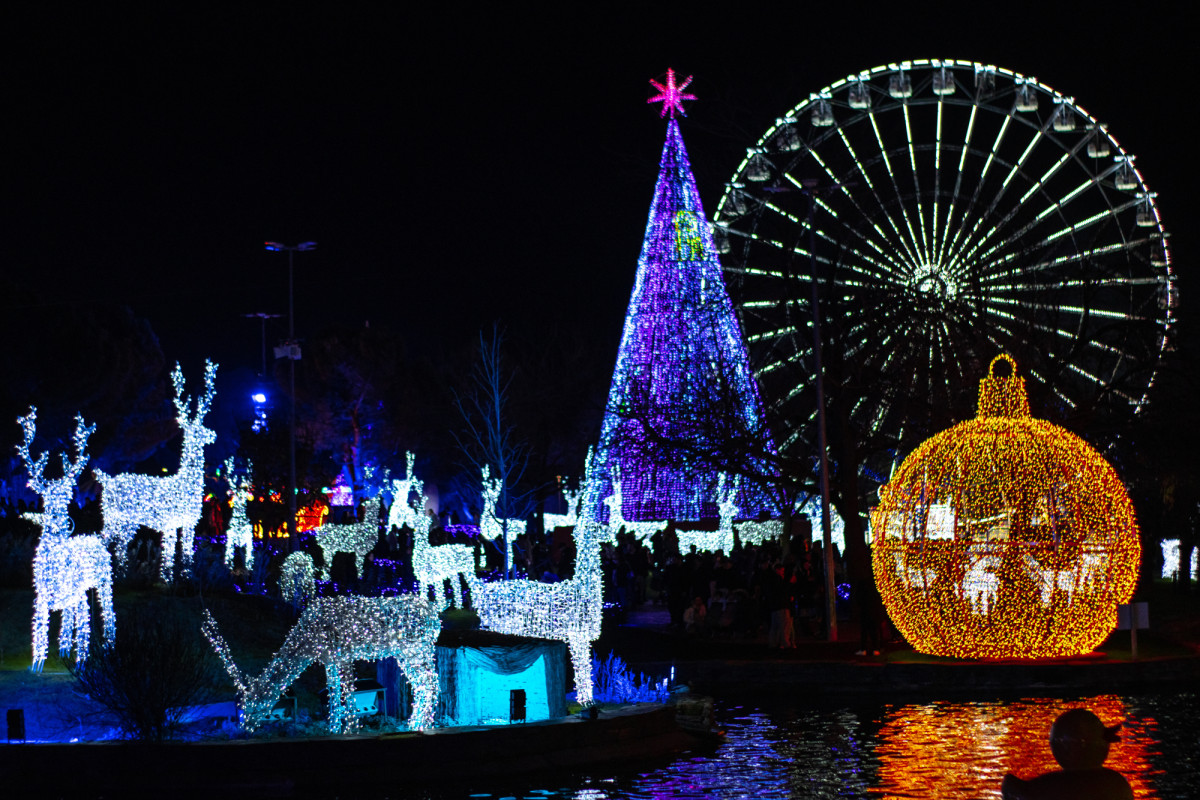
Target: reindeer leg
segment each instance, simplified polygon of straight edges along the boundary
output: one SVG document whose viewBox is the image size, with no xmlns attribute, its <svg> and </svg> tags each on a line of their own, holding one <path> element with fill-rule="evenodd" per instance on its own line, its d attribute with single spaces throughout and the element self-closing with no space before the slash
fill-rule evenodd
<svg viewBox="0 0 1200 800">
<path fill-rule="evenodd" d="M 74 642 L 77 658 L 81 660 L 87 658 L 91 631 L 91 616 L 88 595 L 84 592 L 76 604 L 75 619 Z"/>
<path fill-rule="evenodd" d="M 176 552 L 177 536 L 177 531 L 173 529 L 162 531 L 162 545 L 160 565 L 160 578 L 165 583 L 170 583 L 174 569 Z"/>
<path fill-rule="evenodd" d="M 409 721 L 410 729 L 425 730 L 433 726 L 438 692 L 438 677 L 433 665 L 422 658 L 399 655 L 397 659 L 401 669 L 413 690 L 413 706 Z"/>
<path fill-rule="evenodd" d="M 104 642 L 107 647 L 115 638 L 115 616 L 113 602 L 113 588 L 111 575 L 106 574 L 97 587 L 97 593 L 101 608 L 101 612 L 104 624 Z"/>
<path fill-rule="evenodd" d="M 43 591 L 39 590 L 34 605 L 32 661 L 31 670 L 35 672 L 41 671 L 48 654 L 49 619 L 50 613 Z"/>
<path fill-rule="evenodd" d="M 192 576 L 192 568 L 195 530 L 194 525 L 183 525 L 181 535 L 181 574 L 188 577 Z"/>
<path fill-rule="evenodd" d="M 65 657 L 70 653 L 72 640 L 75 633 L 75 628 L 78 623 L 75 616 L 77 607 L 75 603 L 69 603 L 61 608 L 60 619 L 60 626 L 58 638 L 59 657 Z"/>
<path fill-rule="evenodd" d="M 573 667 L 576 692 L 576 701 L 582 704 L 590 703 L 593 699 L 591 643 L 588 639 L 577 632 L 568 633 L 567 640 Z"/>
</svg>

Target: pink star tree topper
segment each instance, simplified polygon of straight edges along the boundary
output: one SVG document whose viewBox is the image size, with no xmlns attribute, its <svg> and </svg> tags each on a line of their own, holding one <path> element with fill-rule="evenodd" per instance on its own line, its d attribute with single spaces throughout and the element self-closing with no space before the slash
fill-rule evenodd
<svg viewBox="0 0 1200 800">
<path fill-rule="evenodd" d="M 666 75 L 666 85 L 661 84 L 654 79 L 650 79 L 650 83 L 658 90 L 659 94 L 648 99 L 648 103 L 660 102 L 663 104 L 660 113 L 660 117 L 667 117 L 668 111 L 673 119 L 676 110 L 683 116 L 687 116 L 682 105 L 682 100 L 696 100 L 695 95 L 682 92 L 691 82 L 693 76 L 688 76 L 678 87 L 675 82 L 675 75 L 672 69 L 668 68 Z"/>
</svg>

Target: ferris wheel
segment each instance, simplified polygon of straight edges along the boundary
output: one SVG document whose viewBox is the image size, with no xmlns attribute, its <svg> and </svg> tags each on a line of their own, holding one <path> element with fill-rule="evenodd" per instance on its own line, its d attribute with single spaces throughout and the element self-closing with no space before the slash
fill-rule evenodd
<svg viewBox="0 0 1200 800">
<path fill-rule="evenodd" d="M 714 235 L 765 401 L 788 427 L 778 439 L 783 453 L 804 454 L 816 443 L 811 286 L 817 282 L 826 373 L 843 386 L 858 381 L 852 406 L 842 412 L 885 445 L 874 464 L 885 478 L 889 467 L 932 431 L 974 414 L 974 387 L 997 351 L 1010 352 L 1028 371 L 1031 399 L 1061 419 L 1101 413 L 1126 421 L 1144 407 L 1173 330 L 1176 290 L 1167 239 L 1155 200 L 1134 160 L 1107 128 L 1073 100 L 1032 77 L 966 60 L 920 60 L 880 66 L 846 77 L 814 93 L 771 126 L 740 163 L 714 214 Z"/>
</svg>

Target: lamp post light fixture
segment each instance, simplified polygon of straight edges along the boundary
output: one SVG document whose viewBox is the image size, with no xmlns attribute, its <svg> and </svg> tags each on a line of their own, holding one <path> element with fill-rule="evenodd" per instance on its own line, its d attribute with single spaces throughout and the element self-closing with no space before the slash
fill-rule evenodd
<svg viewBox="0 0 1200 800">
<path fill-rule="evenodd" d="M 308 241 L 290 247 L 277 242 L 268 241 L 263 245 L 267 251 L 284 251 L 288 252 L 288 288 L 289 292 L 288 339 L 285 343 L 284 352 L 289 361 L 291 406 L 289 422 L 290 478 L 289 509 L 290 515 L 289 550 L 294 551 L 298 544 L 297 491 L 295 444 L 295 426 L 296 412 L 295 389 L 295 361 L 300 358 L 300 350 L 295 340 L 294 313 L 294 284 L 293 277 L 294 253 L 315 250 L 316 242 Z M 279 358 L 280 352 L 278 348 L 276 354 Z"/>
</svg>

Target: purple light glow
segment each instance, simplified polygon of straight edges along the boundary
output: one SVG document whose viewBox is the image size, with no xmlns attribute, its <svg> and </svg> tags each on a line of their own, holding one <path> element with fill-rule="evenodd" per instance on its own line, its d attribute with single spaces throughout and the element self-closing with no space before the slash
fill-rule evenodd
<svg viewBox="0 0 1200 800">
<path fill-rule="evenodd" d="M 759 451 L 773 453 L 773 445 L 765 431 L 760 396 L 749 365 L 745 344 L 728 294 L 677 121 L 670 119 L 659 173 L 613 378 L 597 456 L 610 487 L 615 468 L 622 480 L 623 517 L 627 520 L 694 520 L 717 517 L 719 471 L 658 443 L 659 437 L 645 435 L 648 429 L 668 440 L 696 442 L 701 450 L 718 450 L 733 438 L 759 437 Z M 742 481 L 736 498 L 742 519 L 775 510 L 763 492 Z M 766 475 L 766 467 L 753 456 L 741 465 Z M 667 84 L 676 93 L 671 72 Z M 596 512 L 605 519 L 606 508 Z"/>
</svg>

